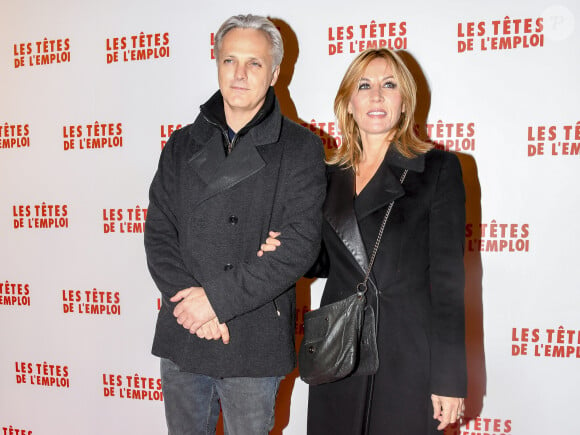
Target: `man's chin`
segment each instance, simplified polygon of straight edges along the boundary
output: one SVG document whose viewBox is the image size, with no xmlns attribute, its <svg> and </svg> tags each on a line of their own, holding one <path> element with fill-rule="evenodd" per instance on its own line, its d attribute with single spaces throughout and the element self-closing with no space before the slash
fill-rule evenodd
<svg viewBox="0 0 580 435">
<path fill-rule="evenodd" d="M 246 98 L 229 98 L 224 102 L 233 110 L 245 110 L 243 109 L 249 110 L 252 105 L 250 101 Z"/>
</svg>

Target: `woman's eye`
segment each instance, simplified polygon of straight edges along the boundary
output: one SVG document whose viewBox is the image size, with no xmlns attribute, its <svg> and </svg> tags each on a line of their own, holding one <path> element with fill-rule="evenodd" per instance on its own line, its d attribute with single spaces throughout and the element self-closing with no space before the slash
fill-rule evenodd
<svg viewBox="0 0 580 435">
<path fill-rule="evenodd" d="M 392 82 L 393 81 L 389 81 L 384 84 L 384 87 L 392 89 L 395 89 L 397 87 L 396 83 Z"/>
<path fill-rule="evenodd" d="M 367 83 L 359 83 L 358 89 L 360 90 L 369 89 L 370 87 L 371 86 Z"/>
</svg>

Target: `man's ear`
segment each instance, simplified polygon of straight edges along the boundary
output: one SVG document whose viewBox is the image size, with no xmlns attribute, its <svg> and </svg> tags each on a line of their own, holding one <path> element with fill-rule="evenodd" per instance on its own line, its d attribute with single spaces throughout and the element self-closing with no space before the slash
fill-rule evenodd
<svg viewBox="0 0 580 435">
<path fill-rule="evenodd" d="M 274 70 L 270 86 L 274 86 L 277 81 L 278 77 L 279 77 L 280 69 L 280 65 L 278 65 Z"/>
</svg>

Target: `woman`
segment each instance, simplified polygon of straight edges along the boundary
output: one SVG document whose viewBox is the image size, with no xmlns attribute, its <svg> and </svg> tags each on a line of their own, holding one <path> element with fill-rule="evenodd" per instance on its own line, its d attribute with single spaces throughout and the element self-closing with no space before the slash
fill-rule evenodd
<svg viewBox="0 0 580 435">
<path fill-rule="evenodd" d="M 329 160 L 327 197 L 324 207 L 323 248 L 314 273 L 327 278 L 320 305 L 325 305 L 350 296 L 364 276 L 364 266 L 370 256 L 386 209 L 391 201 L 395 201 L 378 250 L 371 277 L 379 291 L 378 302 L 370 290 L 367 298 L 379 311 L 377 340 L 380 362 L 378 372 L 372 377 L 351 376 L 336 382 L 310 387 L 308 411 L 308 433 L 313 435 L 338 434 L 422 435 L 437 433 L 462 415 L 466 390 L 463 293 L 464 287 L 463 254 L 465 210 L 464 188 L 458 159 L 452 154 L 437 150 L 418 139 L 413 130 L 416 101 L 416 85 L 410 73 L 397 54 L 386 49 L 370 49 L 358 55 L 349 67 L 341 83 L 335 100 L 334 109 L 343 137 L 342 145 Z M 262 250 L 274 250 L 277 244 L 273 232 Z M 408 174 L 401 185 L 400 178 L 406 169 Z"/>
</svg>

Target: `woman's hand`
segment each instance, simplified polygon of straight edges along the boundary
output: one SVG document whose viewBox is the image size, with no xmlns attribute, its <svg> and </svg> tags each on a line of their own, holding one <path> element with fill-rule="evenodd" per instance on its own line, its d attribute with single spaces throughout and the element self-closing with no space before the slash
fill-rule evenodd
<svg viewBox="0 0 580 435">
<path fill-rule="evenodd" d="M 464 409 L 464 399 L 460 398 L 440 396 L 433 394 L 432 393 L 431 398 L 433 404 L 434 412 L 433 418 L 440 421 L 440 423 L 437 429 L 442 430 L 450 424 L 452 424 L 459 420 L 463 415 Z"/>
<path fill-rule="evenodd" d="M 281 242 L 276 238 L 280 236 L 281 232 L 270 231 L 269 236 L 264 243 L 260 246 L 260 250 L 257 252 L 257 256 L 259 257 L 263 256 L 265 252 L 270 252 L 275 251 L 277 247 L 281 246 Z"/>
</svg>

